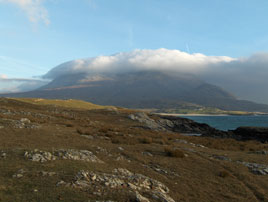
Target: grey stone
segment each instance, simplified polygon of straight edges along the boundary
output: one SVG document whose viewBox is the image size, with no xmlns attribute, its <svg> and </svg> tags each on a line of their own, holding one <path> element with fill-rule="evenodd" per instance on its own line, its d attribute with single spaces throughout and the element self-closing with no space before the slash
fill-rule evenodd
<svg viewBox="0 0 268 202">
<path fill-rule="evenodd" d="M 54 151 L 53 153 L 44 151 L 39 151 L 38 149 L 34 149 L 36 150 L 28 152 L 26 151 L 24 155 L 24 156 L 30 160 L 33 161 L 42 163 L 48 161 L 53 161 L 57 159 L 73 160 L 77 160 L 91 162 L 100 163 L 104 163 L 104 162 L 97 158 L 91 151 L 85 150 L 75 150 L 71 149 L 63 150 L 64 149 Z"/>
<path fill-rule="evenodd" d="M 29 124 L 32 122 L 27 118 L 22 118 L 21 117 L 20 122 L 26 124 L 24 123 Z"/>
<path fill-rule="evenodd" d="M 107 189 L 116 189 L 126 187 L 130 189 L 136 193 L 138 193 L 136 198 L 140 201 L 148 202 L 149 200 L 144 197 L 140 195 L 138 191 L 146 192 L 151 195 L 153 194 L 161 200 L 159 201 L 174 202 L 174 201 L 171 197 L 167 195 L 169 193 L 169 189 L 165 185 L 158 181 L 148 177 L 141 174 L 135 174 L 128 170 L 123 168 L 118 168 L 113 170 L 113 174 L 101 173 L 97 173 L 90 171 L 86 171 L 82 170 L 77 173 L 74 179 L 75 180 L 68 184 L 72 184 L 72 187 L 87 190 L 88 186 L 101 187 Z M 66 186 L 66 182 L 59 182 L 58 185 L 62 185 Z"/>
<path fill-rule="evenodd" d="M 266 165 L 261 164 L 253 163 L 238 161 L 237 162 L 237 163 L 242 164 L 249 168 L 249 169 L 253 174 L 260 175 L 268 175 L 268 166 Z"/>
<path fill-rule="evenodd" d="M 142 195 L 137 192 L 136 193 L 136 201 L 139 202 L 150 202 L 148 198 L 147 200 L 147 198 L 142 196 Z"/>
<path fill-rule="evenodd" d="M 94 138 L 94 137 L 90 135 L 82 135 L 80 136 L 91 140 L 95 139 Z"/>
</svg>

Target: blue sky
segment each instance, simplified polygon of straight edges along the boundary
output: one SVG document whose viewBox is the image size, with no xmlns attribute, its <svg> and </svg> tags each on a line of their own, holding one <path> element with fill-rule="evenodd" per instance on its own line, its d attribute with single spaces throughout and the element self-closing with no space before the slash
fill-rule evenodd
<svg viewBox="0 0 268 202">
<path fill-rule="evenodd" d="M 0 4 L 0 57 L 0 73 L 5 74 L 9 77 L 27 77 L 43 74 L 60 63 L 74 59 L 102 55 L 107 55 L 137 49 L 156 49 L 160 48 L 177 49 L 182 51 L 199 52 L 208 55 L 224 55 L 234 57 L 247 56 L 257 52 L 268 51 L 268 1 L 264 0 L 255 1 L 251 0 L 192 0 L 188 1 L 174 0 L 115 0 L 111 1 L 103 0 L 50 0 L 44 1 L 39 6 L 47 10 L 47 20 L 51 21 L 48 25 L 41 19 L 36 22 L 31 22 L 26 13 L 18 4 L 3 0 Z"/>
<path fill-rule="evenodd" d="M 75 59 L 93 57 L 101 55 L 110 55 L 122 52 L 129 52 L 136 49 L 150 49 L 154 50 L 159 48 L 174 49 L 189 53 L 201 53 L 208 56 L 228 56 L 234 58 L 247 57 L 260 52 L 268 52 L 268 0 L 187 0 L 63 0 L 0 0 L 0 78 L 31 78 L 42 75 L 61 63 Z M 5 87 L 14 85 L 5 81 L 0 85 Z"/>
</svg>

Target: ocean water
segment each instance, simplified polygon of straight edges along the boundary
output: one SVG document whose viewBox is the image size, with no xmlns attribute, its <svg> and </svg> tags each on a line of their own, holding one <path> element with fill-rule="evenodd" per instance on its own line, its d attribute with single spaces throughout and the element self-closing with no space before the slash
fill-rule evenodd
<svg viewBox="0 0 268 202">
<path fill-rule="evenodd" d="M 218 129 L 228 131 L 226 130 L 231 130 L 235 129 L 240 126 L 251 126 L 264 127 L 268 127 L 268 115 L 263 115 L 243 116 L 224 115 L 220 116 L 193 116 L 183 115 L 182 117 L 190 119 L 200 123 L 205 123 L 213 127 Z"/>
</svg>

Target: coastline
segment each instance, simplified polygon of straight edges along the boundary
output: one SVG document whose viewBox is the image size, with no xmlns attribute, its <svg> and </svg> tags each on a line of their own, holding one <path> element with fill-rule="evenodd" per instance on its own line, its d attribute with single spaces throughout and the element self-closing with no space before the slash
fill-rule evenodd
<svg viewBox="0 0 268 202">
<path fill-rule="evenodd" d="M 163 116 L 233 116 L 229 114 L 181 114 L 167 113 L 153 113 L 155 114 Z"/>
<path fill-rule="evenodd" d="M 152 113 L 154 114 L 164 116 L 267 116 L 268 114 L 266 113 L 257 113 L 241 114 L 198 114 L 194 113 L 192 114 L 188 114 L 172 113 Z"/>
</svg>

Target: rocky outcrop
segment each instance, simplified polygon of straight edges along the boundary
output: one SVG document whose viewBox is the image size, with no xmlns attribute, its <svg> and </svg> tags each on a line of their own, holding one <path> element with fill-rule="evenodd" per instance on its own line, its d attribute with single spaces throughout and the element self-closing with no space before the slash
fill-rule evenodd
<svg viewBox="0 0 268 202">
<path fill-rule="evenodd" d="M 245 162 L 237 161 L 237 163 L 242 164 L 249 168 L 249 170 L 253 173 L 257 175 L 268 175 L 268 166 L 266 165 L 254 163 Z"/>
<path fill-rule="evenodd" d="M 251 140 L 256 140 L 262 142 L 268 142 L 268 128 L 260 127 L 240 127 L 235 130 L 225 131 L 218 130 L 206 124 L 196 122 L 189 119 L 175 116 L 168 116 L 158 115 L 158 119 L 153 119 L 145 113 L 140 112 L 138 113 L 129 115 L 129 118 L 144 124 L 146 128 L 154 130 L 170 131 L 175 132 L 189 134 L 194 134 L 199 135 L 204 137 L 225 138 L 231 138 L 242 141 Z"/>
<path fill-rule="evenodd" d="M 24 155 L 26 158 L 30 160 L 35 162 L 39 162 L 43 163 L 44 162 L 51 161 L 59 159 L 70 160 L 77 160 L 90 162 L 99 163 L 103 163 L 103 161 L 102 161 L 95 156 L 91 151 L 85 150 L 72 150 L 74 149 L 62 150 L 64 149 L 53 151 L 55 152 L 50 152 L 38 150 L 36 148 L 36 150 L 28 152 L 26 151 Z"/>
<path fill-rule="evenodd" d="M 69 183 L 62 181 L 58 182 L 57 186 L 65 186 L 82 189 L 86 190 L 91 187 L 96 187 L 94 188 L 100 189 L 100 187 L 104 187 L 108 189 L 112 189 L 117 190 L 121 188 L 128 189 L 136 193 L 136 201 L 148 202 L 148 199 L 141 195 L 141 193 L 145 193 L 153 198 L 157 199 L 164 202 L 176 202 L 168 194 L 170 189 L 162 183 L 158 181 L 148 177 L 141 174 L 135 174 L 126 169 L 122 168 L 117 168 L 119 169 L 114 169 L 112 174 L 92 172 L 92 171 L 83 171 L 78 172 L 73 181 Z"/>
<path fill-rule="evenodd" d="M 206 124 L 198 123 L 189 119 L 173 116 L 168 116 L 158 115 L 158 117 L 156 120 L 149 117 L 146 113 L 140 112 L 138 113 L 129 115 L 129 118 L 135 121 L 139 121 L 139 122 L 144 124 L 146 128 L 148 128 L 154 130 L 170 131 L 182 133 L 196 134 L 205 136 L 222 137 L 222 138 L 227 137 L 231 137 L 233 134 L 213 128 Z"/>
<path fill-rule="evenodd" d="M 252 173 L 256 175 L 268 175 L 268 165 L 253 163 L 241 161 L 234 161 L 226 156 L 223 156 L 214 155 L 210 156 L 210 158 L 222 161 L 227 161 L 236 163 L 241 164 L 247 167 L 251 173 Z"/>
<path fill-rule="evenodd" d="M 149 117 L 146 113 L 141 112 L 137 112 L 139 113 L 131 114 L 128 116 L 131 120 L 137 121 L 144 124 L 145 127 L 149 129 L 156 130 L 165 130 L 165 127 L 164 127 L 153 119 Z"/>
<path fill-rule="evenodd" d="M 178 117 L 174 116 L 161 116 L 159 117 L 162 119 L 158 120 L 159 124 L 160 124 L 168 130 L 170 130 L 174 132 L 184 133 L 199 134 L 204 136 L 208 136 L 223 137 L 228 137 L 229 135 L 227 132 L 221 131 L 211 127 L 209 125 L 201 123 L 198 123 L 189 119 L 185 118 Z"/>
<path fill-rule="evenodd" d="M 262 142 L 268 142 L 268 126 L 267 128 L 263 127 L 240 127 L 235 130 L 229 131 L 231 134 L 231 132 L 234 133 L 235 136 L 234 137 L 239 140 L 256 140 Z"/>
</svg>

